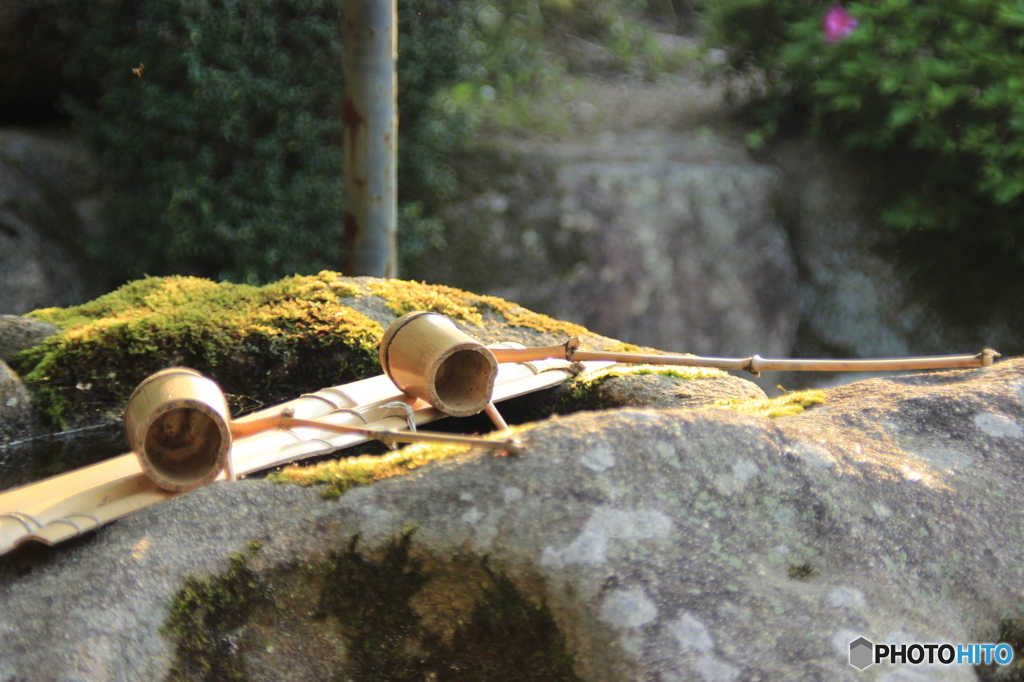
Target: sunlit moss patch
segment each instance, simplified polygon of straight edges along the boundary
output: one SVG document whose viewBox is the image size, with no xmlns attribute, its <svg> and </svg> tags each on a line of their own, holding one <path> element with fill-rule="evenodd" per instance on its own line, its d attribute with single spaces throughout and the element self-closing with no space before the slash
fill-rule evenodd
<svg viewBox="0 0 1024 682">
<path fill-rule="evenodd" d="M 330 271 L 314 276 L 295 276 L 261 287 L 180 276 L 142 279 L 78 307 L 34 311 L 31 316 L 62 328 L 60 334 L 16 357 L 15 366 L 35 395 L 44 418 L 53 425 L 66 427 L 70 414 L 120 409 L 133 389 L 148 375 L 167 366 L 188 366 L 213 377 L 229 396 L 256 396 L 261 403 L 282 400 L 309 391 L 379 373 L 376 352 L 383 330 L 381 324 L 345 304 L 360 290 Z"/>
<path fill-rule="evenodd" d="M 454 458 L 468 452 L 473 448 L 462 444 L 419 443 L 409 445 L 399 450 L 382 455 L 366 455 L 322 462 L 309 465 L 294 464 L 269 475 L 268 479 L 281 483 L 293 483 L 304 486 L 323 485 L 323 496 L 328 497 L 338 497 L 351 488 L 402 475 L 433 462 Z M 507 438 L 514 433 L 519 433 L 530 427 L 517 427 L 491 435 L 496 440 Z"/>
<path fill-rule="evenodd" d="M 725 399 L 717 401 L 710 407 L 728 409 L 736 411 L 741 413 L 773 419 L 798 414 L 808 408 L 825 402 L 826 398 L 825 392 L 820 390 L 808 390 L 788 393 L 775 398 L 759 400 L 747 400 Z"/>
</svg>

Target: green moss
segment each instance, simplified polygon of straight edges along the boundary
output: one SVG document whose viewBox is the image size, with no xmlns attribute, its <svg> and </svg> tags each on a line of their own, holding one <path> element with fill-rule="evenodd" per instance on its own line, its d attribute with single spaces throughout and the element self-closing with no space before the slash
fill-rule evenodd
<svg viewBox="0 0 1024 682">
<path fill-rule="evenodd" d="M 459 626 L 447 640 L 425 629 L 412 602 L 432 578 L 420 561 L 410 558 L 411 530 L 389 545 L 379 560 L 368 559 L 357 551 L 358 536 L 353 538 L 344 552 L 334 555 L 322 599 L 322 610 L 336 617 L 349 643 L 350 678 L 374 682 L 410 681 L 417 680 L 514 682 L 531 680 L 572 681 L 580 679 L 574 674 L 571 653 L 547 606 L 527 600 L 505 574 L 493 572 L 483 562 L 482 567 L 489 580 L 476 602 L 469 622 Z"/>
<path fill-rule="evenodd" d="M 351 488 L 402 475 L 433 462 L 451 458 L 467 453 L 471 448 L 465 445 L 451 444 L 421 443 L 409 445 L 399 450 L 381 455 L 365 455 L 321 462 L 310 465 L 293 464 L 269 475 L 267 479 L 280 483 L 292 483 L 304 486 L 318 484 L 324 486 L 323 495 L 328 498 L 338 497 Z M 519 427 L 491 434 L 496 440 L 506 438 L 530 427 Z"/>
<path fill-rule="evenodd" d="M 526 309 L 518 305 L 493 296 L 481 296 L 458 289 L 441 285 L 430 285 L 418 282 L 391 279 L 368 283 L 369 292 L 384 299 L 391 310 L 399 315 L 417 311 L 437 312 L 466 323 L 482 327 L 488 315 L 495 315 L 508 325 L 522 327 L 541 332 L 559 333 L 569 336 L 588 335 L 589 331 L 580 325 L 555 319 Z"/>
<path fill-rule="evenodd" d="M 474 304 L 479 298 L 455 288 L 439 285 L 427 285 L 423 283 L 392 279 L 368 283 L 368 287 L 371 293 L 384 299 L 389 309 L 399 315 L 417 311 L 436 312 L 458 320 L 479 326 L 483 320 L 481 313 Z"/>
<path fill-rule="evenodd" d="M 734 410 L 741 413 L 764 417 L 771 419 L 798 414 L 808 408 L 825 402 L 826 398 L 824 390 L 808 390 L 788 393 L 782 396 L 775 398 L 759 400 L 748 400 L 726 399 L 716 401 L 711 407 Z"/>
<path fill-rule="evenodd" d="M 365 558 L 357 549 L 359 536 L 353 537 L 345 550 L 331 556 L 331 565 L 321 597 L 320 610 L 335 617 L 348 644 L 349 678 L 370 682 L 393 682 L 428 679 L 423 668 L 424 652 L 420 643 L 419 617 L 409 603 L 429 579 L 418 562 L 410 558 L 411 531 L 389 544 L 380 560 Z"/>
<path fill-rule="evenodd" d="M 188 577 L 173 601 L 170 615 L 161 632 L 177 641 L 175 658 L 168 680 L 214 679 L 219 680 L 245 680 L 243 648 L 233 634 L 245 625 L 253 608 L 266 602 L 265 588 L 249 567 L 244 554 L 229 556 L 230 567 L 224 575 L 216 577 Z M 249 553 L 254 553 L 250 544 Z"/>
<path fill-rule="evenodd" d="M 574 672 L 572 655 L 546 604 L 536 604 L 525 598 L 505 574 L 491 572 L 486 566 L 494 585 L 485 589 L 475 608 L 469 626 L 457 630 L 439 658 L 447 664 L 447 674 L 439 674 L 439 680 L 488 680 L 574 682 L 580 679 Z"/>
<path fill-rule="evenodd" d="M 573 379 L 566 394 L 561 399 L 556 411 L 562 414 L 583 410 L 603 409 L 609 406 L 597 395 L 597 390 L 604 383 L 613 378 L 633 376 L 652 375 L 666 376 L 686 380 L 696 380 L 722 377 L 728 374 L 718 369 L 679 366 L 639 365 L 622 366 L 616 365 L 582 374 Z"/>
<path fill-rule="evenodd" d="M 993 640 L 984 637 L 981 641 L 991 641 L 1009 644 L 1013 651 L 1013 659 L 1008 665 L 1000 666 L 994 663 L 989 664 L 975 665 L 974 669 L 979 679 L 983 682 L 1024 682 L 1024 622 L 1011 619 L 1005 619 L 1000 623 L 998 636 Z"/>
<path fill-rule="evenodd" d="M 788 575 L 790 579 L 801 581 L 806 581 L 817 572 L 810 563 L 804 563 L 802 564 L 790 564 L 788 567 Z"/>
<path fill-rule="evenodd" d="M 491 570 L 485 561 L 470 559 L 430 564 L 412 556 L 412 528 L 371 556 L 360 551 L 358 535 L 323 562 L 270 573 L 263 581 L 253 574 L 242 555 L 233 556 L 228 571 L 220 577 L 186 578 L 162 632 L 176 641 L 176 657 L 169 679 L 246 679 L 245 663 L 278 649 L 275 640 L 291 651 L 322 651 L 315 642 L 295 641 L 297 633 L 325 638 L 344 651 L 344 663 L 336 671 L 338 678 L 367 682 L 462 681 L 525 682 L 529 680 L 576 682 L 572 657 L 547 605 L 529 600 L 504 573 Z M 430 609 L 444 611 L 464 598 L 469 598 L 446 627 Z M 316 622 L 315 628 L 296 627 L 295 618 Z"/>
<path fill-rule="evenodd" d="M 525 309 L 518 305 L 496 297 L 486 296 L 478 296 L 479 303 L 500 314 L 510 325 L 523 327 L 542 332 L 560 333 L 571 337 L 589 334 L 588 329 L 573 323 L 559 320 Z"/>
<path fill-rule="evenodd" d="M 79 307 L 35 311 L 31 316 L 61 327 L 61 334 L 19 355 L 13 363 L 32 391 L 48 424 L 66 428 L 71 413 L 120 410 L 132 390 L 148 375 L 169 365 L 189 366 L 217 380 L 236 410 L 248 396 L 258 403 L 275 402 L 327 386 L 378 374 L 376 351 L 384 330 L 381 325 L 344 303 L 360 292 L 357 286 L 341 280 L 338 274 L 326 271 L 315 276 L 289 277 L 261 288 L 189 277 L 145 278 Z"/>
</svg>

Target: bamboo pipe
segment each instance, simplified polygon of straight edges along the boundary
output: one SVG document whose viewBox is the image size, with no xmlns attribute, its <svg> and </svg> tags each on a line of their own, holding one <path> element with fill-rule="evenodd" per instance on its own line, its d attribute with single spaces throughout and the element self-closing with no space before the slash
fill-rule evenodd
<svg viewBox="0 0 1024 682">
<path fill-rule="evenodd" d="M 552 358 L 564 359 L 572 362 L 581 361 L 607 361 L 625 363 L 702 367 L 747 371 L 757 377 L 761 371 L 868 371 L 937 369 L 991 366 L 995 357 L 1000 354 L 990 348 L 973 355 L 958 355 L 879 359 L 837 360 L 829 359 L 768 359 L 755 355 L 745 358 L 727 358 L 703 357 L 690 354 L 651 354 L 579 350 L 580 342 L 578 338 L 571 338 L 565 344 L 552 346 L 521 349 L 490 349 L 498 362 L 526 362 Z"/>
</svg>

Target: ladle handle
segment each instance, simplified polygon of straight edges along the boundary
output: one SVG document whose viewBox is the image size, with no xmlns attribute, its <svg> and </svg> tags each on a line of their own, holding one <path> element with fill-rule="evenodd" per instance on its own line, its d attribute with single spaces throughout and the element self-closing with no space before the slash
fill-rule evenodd
<svg viewBox="0 0 1024 682">
<path fill-rule="evenodd" d="M 284 412 L 278 415 L 244 422 L 232 421 L 229 426 L 233 438 L 239 438 L 273 430 L 286 430 L 303 427 L 319 429 L 339 433 L 355 433 L 367 436 L 381 441 L 388 445 L 399 442 L 409 443 L 422 442 L 452 443 L 496 449 L 502 449 L 513 453 L 518 452 L 520 446 L 514 439 L 504 440 L 497 440 L 453 434 L 417 431 L 383 430 L 295 418 Z"/>
<path fill-rule="evenodd" d="M 743 370 L 757 375 L 762 371 L 870 371 L 936 369 L 978 367 L 990 366 L 998 353 L 990 348 L 973 355 L 928 356 L 905 358 L 837 360 L 831 359 L 768 359 L 755 355 L 745 358 L 727 358 L 705 357 L 688 354 L 651 354 L 578 350 L 579 343 L 578 339 L 571 339 L 563 345 L 521 349 L 491 349 L 498 362 L 526 362 L 552 358 L 564 359 L 570 361 L 607 361 L 623 363 L 704 367 L 731 370 Z"/>
</svg>

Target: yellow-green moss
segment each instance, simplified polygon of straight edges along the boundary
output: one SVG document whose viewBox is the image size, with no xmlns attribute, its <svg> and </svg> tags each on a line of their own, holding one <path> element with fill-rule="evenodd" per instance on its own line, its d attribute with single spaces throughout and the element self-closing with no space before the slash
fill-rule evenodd
<svg viewBox="0 0 1024 682">
<path fill-rule="evenodd" d="M 63 333 L 19 355 L 14 364 L 36 396 L 44 416 L 52 425 L 65 426 L 69 413 L 119 409 L 135 386 L 150 373 L 170 365 L 185 365 L 216 378 L 236 409 L 248 398 L 257 404 L 287 399 L 304 392 L 380 373 L 375 354 L 384 328 L 377 322 L 344 303 L 360 292 L 356 285 L 342 281 L 337 273 L 323 272 L 318 275 L 289 277 L 263 287 L 209 281 L 192 277 L 145 278 L 81 306 L 34 311 L 30 316 L 59 326 Z"/>
<path fill-rule="evenodd" d="M 607 380 L 614 377 L 641 375 L 656 375 L 667 376 L 687 380 L 696 380 L 729 376 L 723 370 L 699 367 L 639 364 L 626 366 L 615 365 L 580 375 L 574 379 L 574 384 L 585 384 L 594 387 Z"/>
<path fill-rule="evenodd" d="M 516 326 L 561 335 L 588 335 L 585 328 L 537 314 L 495 297 L 480 296 L 449 287 L 397 280 L 351 280 L 326 270 L 314 276 L 294 276 L 260 287 L 181 276 L 144 278 L 81 306 L 37 310 L 30 315 L 60 327 L 62 333 L 19 355 L 12 363 L 31 389 L 45 428 L 67 428 L 118 417 L 134 388 L 151 373 L 170 366 L 188 366 L 214 379 L 223 390 L 234 414 L 290 399 L 300 394 L 380 374 L 377 352 L 383 333 L 377 296 L 396 315 L 416 310 L 436 311 L 466 324 L 482 326 L 480 336 L 491 339 Z"/>
<path fill-rule="evenodd" d="M 382 455 L 366 455 L 322 462 L 310 465 L 294 464 L 269 475 L 267 479 L 281 483 L 293 483 L 304 486 L 318 484 L 324 486 L 323 493 L 324 497 L 338 497 L 351 488 L 406 474 L 429 463 L 453 458 L 468 452 L 472 447 L 460 444 L 419 443 L 409 445 L 399 450 Z M 494 439 L 501 440 L 530 427 L 515 427 L 491 435 Z"/>
<path fill-rule="evenodd" d="M 390 309 L 398 315 L 419 311 L 436 312 L 458 320 L 479 326 L 483 320 L 481 313 L 473 304 L 477 297 L 457 289 L 441 285 L 429 285 L 417 282 L 391 279 L 368 283 L 368 288 L 371 293 L 382 298 Z"/>
<path fill-rule="evenodd" d="M 720 369 L 679 366 L 648 365 L 615 365 L 579 375 L 572 380 L 568 390 L 561 399 L 556 407 L 558 413 L 565 414 L 581 410 L 604 409 L 609 405 L 597 397 L 596 391 L 604 382 L 617 377 L 647 375 L 662 375 L 687 380 L 696 380 L 717 378 L 727 375 Z"/>
<path fill-rule="evenodd" d="M 711 407 L 728 409 L 736 411 L 741 413 L 773 419 L 797 414 L 812 406 L 824 403 L 826 399 L 825 392 L 820 390 L 808 390 L 788 393 L 775 398 L 758 400 L 748 400 L 726 399 L 716 401 Z"/>
<path fill-rule="evenodd" d="M 589 334 L 587 329 L 574 323 L 557 320 L 548 316 L 530 311 L 518 305 L 493 296 L 478 295 L 450 287 L 403 280 L 381 280 L 368 283 L 368 290 L 385 301 L 389 309 L 399 315 L 417 311 L 437 312 L 466 323 L 482 326 L 488 313 L 499 315 L 505 323 L 538 331 L 563 333 L 568 336 L 577 336 Z"/>
<path fill-rule="evenodd" d="M 229 557 L 229 570 L 221 576 L 204 577 L 188 576 L 172 603 L 170 616 L 160 632 L 176 640 L 176 656 L 167 679 L 171 681 L 198 679 L 246 680 L 244 654 L 226 635 L 238 629 L 247 622 L 253 609 L 267 601 L 266 589 L 249 567 L 245 554 L 237 554 Z M 250 544 L 248 550 L 250 555 L 257 553 Z"/>
<path fill-rule="evenodd" d="M 570 337 L 590 334 L 587 329 L 577 324 L 552 318 L 545 315 L 528 310 L 518 305 L 496 297 L 486 296 L 478 296 L 480 303 L 502 315 L 508 324 L 527 328 L 542 332 L 552 332 L 563 333 Z"/>
</svg>

